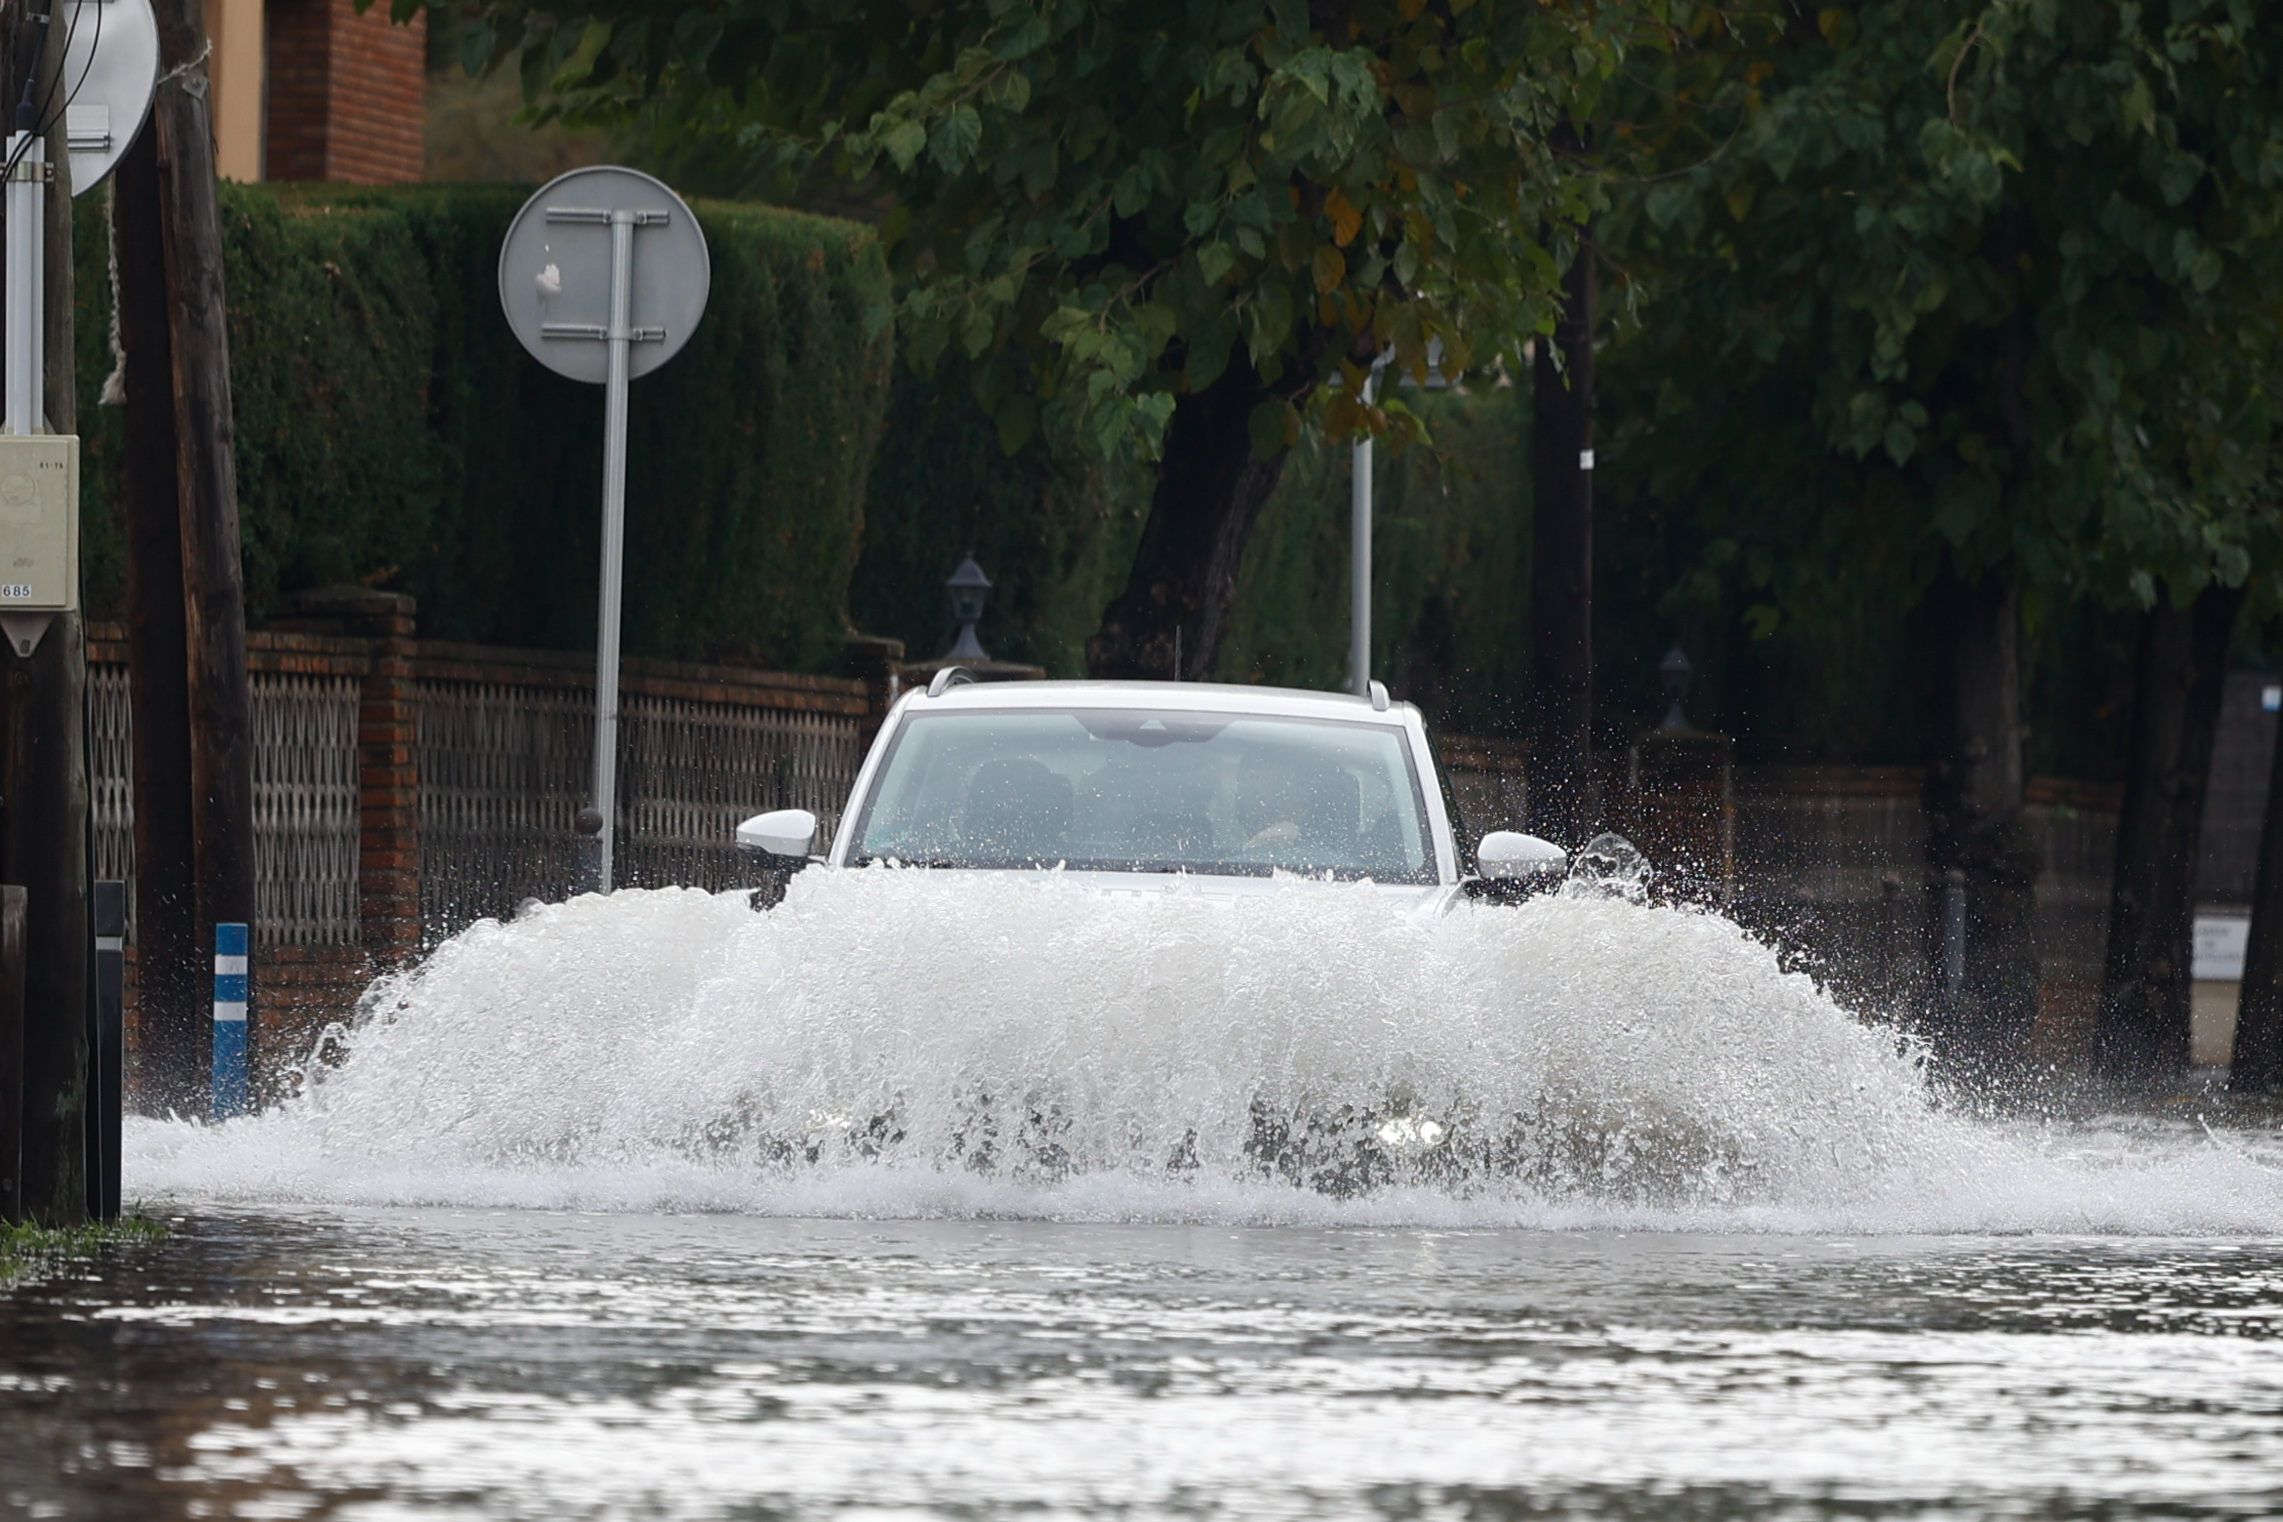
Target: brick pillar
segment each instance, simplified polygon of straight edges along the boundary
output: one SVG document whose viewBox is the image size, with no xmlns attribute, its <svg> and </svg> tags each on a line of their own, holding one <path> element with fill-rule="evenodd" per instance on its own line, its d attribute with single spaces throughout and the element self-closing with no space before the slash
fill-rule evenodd
<svg viewBox="0 0 2283 1522">
<path fill-rule="evenodd" d="M 372 641 L 372 664 L 361 693 L 359 724 L 360 786 L 360 852 L 359 879 L 361 939 L 377 971 L 399 966 L 419 950 L 422 934 L 417 703 L 413 679 L 415 603 L 410 595 L 375 593 L 395 606 L 369 612 L 358 631 Z"/>
</svg>

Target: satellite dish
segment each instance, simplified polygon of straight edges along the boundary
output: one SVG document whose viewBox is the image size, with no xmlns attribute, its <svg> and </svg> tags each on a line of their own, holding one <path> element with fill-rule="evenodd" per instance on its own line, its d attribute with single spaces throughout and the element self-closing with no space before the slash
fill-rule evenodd
<svg viewBox="0 0 2283 1522">
<path fill-rule="evenodd" d="M 91 190 L 111 173 L 141 130 L 150 108 L 159 69 L 159 40 L 151 0 L 71 0 L 57 6 L 49 35 L 63 38 L 64 49 L 58 88 L 66 99 L 65 120 L 71 188 L 75 197 Z"/>
<path fill-rule="evenodd" d="M 607 378 L 616 218 L 631 230 L 628 378 L 640 378 L 667 362 L 685 345 L 704 313 L 710 288 L 710 258 L 702 231 L 684 200 L 651 175 L 619 167 L 600 166 L 569 171 L 541 188 L 520 211 L 501 246 L 499 292 L 507 321 L 526 349 L 546 367 L 573 380 L 601 385 Z"/>
</svg>

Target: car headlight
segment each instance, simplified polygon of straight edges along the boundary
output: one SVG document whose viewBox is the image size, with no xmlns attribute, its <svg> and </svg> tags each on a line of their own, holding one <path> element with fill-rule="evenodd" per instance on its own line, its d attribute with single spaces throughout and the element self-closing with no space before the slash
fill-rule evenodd
<svg viewBox="0 0 2283 1522">
<path fill-rule="evenodd" d="M 1432 1149 L 1444 1141 L 1448 1128 L 1435 1120 L 1398 1113 L 1382 1121 L 1375 1132 L 1378 1140 L 1391 1150 L 1403 1153 L 1421 1153 Z"/>
</svg>

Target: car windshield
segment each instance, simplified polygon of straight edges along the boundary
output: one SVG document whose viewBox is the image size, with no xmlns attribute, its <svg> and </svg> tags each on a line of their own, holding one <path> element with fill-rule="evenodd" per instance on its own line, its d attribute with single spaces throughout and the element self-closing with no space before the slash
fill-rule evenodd
<svg viewBox="0 0 2283 1522">
<path fill-rule="evenodd" d="M 1037 868 L 1262 876 L 1278 871 L 1409 884 L 1436 880 L 1420 787 L 1403 730 L 1394 724 L 1173 711 L 1020 709 L 910 715 L 901 725 L 861 812 L 848 860 L 983 869 Z"/>
</svg>

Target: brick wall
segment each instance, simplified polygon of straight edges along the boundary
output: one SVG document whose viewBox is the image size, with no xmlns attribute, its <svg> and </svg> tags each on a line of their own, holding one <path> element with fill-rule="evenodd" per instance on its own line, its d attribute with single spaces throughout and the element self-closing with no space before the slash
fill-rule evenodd
<svg viewBox="0 0 2283 1522">
<path fill-rule="evenodd" d="M 377 970 L 362 948 L 285 946 L 264 949 L 255 960 L 257 1015 L 254 1031 L 253 1061 L 256 1094 L 265 1101 L 293 1092 L 299 1071 L 307 1065 L 326 1026 L 347 1019 Z M 131 1095 L 138 1089 L 137 1060 L 141 1047 L 139 983 L 136 950 L 130 945 L 125 956 L 124 1017 L 127 1089 Z"/>
<path fill-rule="evenodd" d="M 313 828 L 333 840 L 355 839 L 353 855 L 340 858 L 355 887 L 342 923 L 324 922 L 305 935 L 263 906 L 253 965 L 256 1084 L 265 1096 L 287 1092 L 328 1024 L 349 1018 L 371 978 L 409 962 L 440 929 L 424 917 L 423 881 L 438 870 L 434 838 L 423 843 L 422 704 L 446 690 L 474 691 L 503 723 L 515 712 L 569 699 L 580 714 L 588 710 L 593 658 L 580 654 L 511 650 L 418 640 L 412 599 L 397 594 L 344 587 L 296 595 L 277 627 L 248 633 L 248 667 L 256 679 L 257 732 L 266 691 L 274 704 L 295 701 L 287 683 L 347 684 L 354 697 L 354 724 L 326 742 L 354 752 L 355 799 L 341 816 L 313 827 L 305 814 L 271 824 L 295 844 L 313 846 Z M 629 714 L 647 700 L 689 710 L 759 715 L 789 722 L 797 744 L 820 725 L 837 726 L 836 762 L 809 780 L 839 802 L 854 771 L 857 730 L 876 725 L 896 683 L 632 659 L 626 662 L 621 691 Z M 127 738 L 121 704 L 97 721 L 97 830 L 109 871 L 127 873 Z M 124 629 L 99 621 L 89 626 L 90 666 L 116 681 L 129 659 Z M 709 751 L 700 765 L 722 770 L 724 789 L 760 807 L 783 779 L 736 771 Z M 129 946 L 127 1008 L 130 1085 L 139 1038 L 137 959 Z M 728 825 L 714 820 L 704 834 L 726 843 Z M 901 647 L 880 641 L 889 669 Z M 492 797 L 513 810 L 528 799 Z M 582 776 L 587 758 L 582 744 L 574 760 Z M 568 809 L 554 833 L 568 836 Z M 257 817 L 264 806 L 257 764 Z M 514 789 L 495 777 L 491 794 Z M 463 796 L 460 812 L 484 799 Z"/>
<path fill-rule="evenodd" d="M 405 25 L 391 23 L 385 3 L 360 12 L 354 0 L 271 0 L 267 8 L 268 64 L 266 166 L 268 178 L 381 184 L 417 181 L 423 176 L 426 30 L 424 13 Z"/>
</svg>

